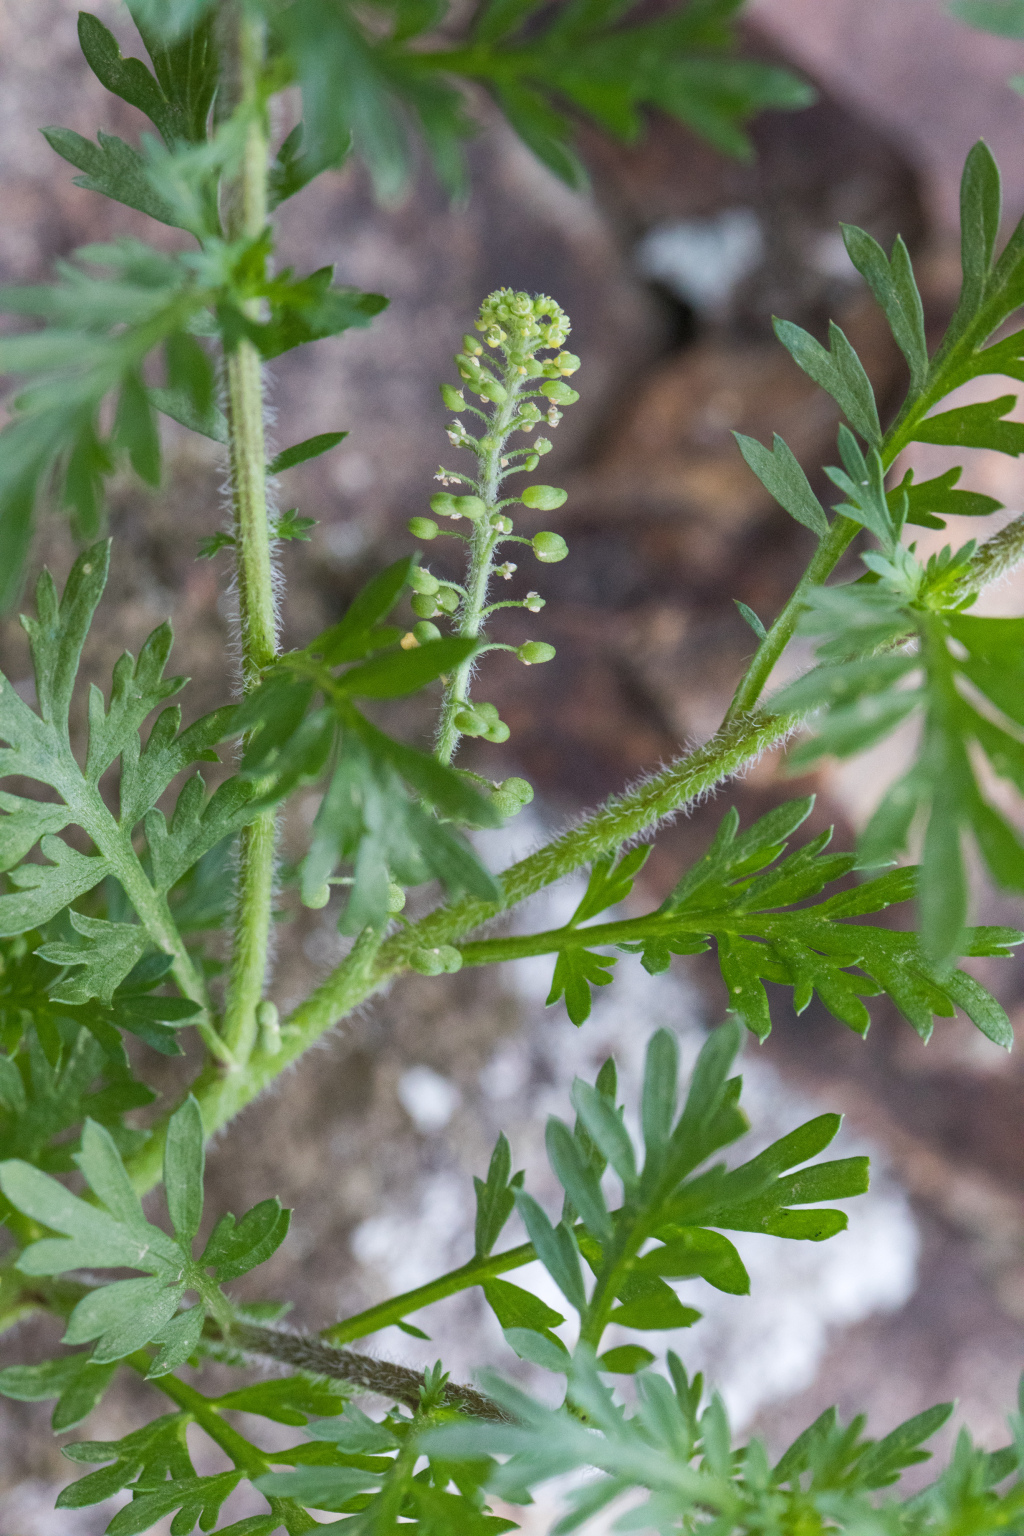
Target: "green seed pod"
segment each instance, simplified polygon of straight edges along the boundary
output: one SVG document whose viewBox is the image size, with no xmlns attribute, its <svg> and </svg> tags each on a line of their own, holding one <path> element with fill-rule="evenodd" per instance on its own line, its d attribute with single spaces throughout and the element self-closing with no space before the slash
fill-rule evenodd
<svg viewBox="0 0 1024 1536">
<path fill-rule="evenodd" d="M 441 587 L 433 600 L 436 606 L 435 611 L 439 610 L 450 615 L 457 610 L 461 600 L 461 595 L 452 587 Z"/>
<path fill-rule="evenodd" d="M 580 357 L 563 350 L 554 360 L 562 375 L 569 376 L 576 372 L 580 366 Z"/>
<path fill-rule="evenodd" d="M 412 632 L 415 638 L 421 645 L 441 638 L 441 632 L 433 623 L 422 621 L 414 625 Z"/>
<path fill-rule="evenodd" d="M 439 532 L 438 525 L 431 519 L 423 517 L 412 517 L 407 526 L 409 532 L 415 537 L 429 541 L 437 537 Z"/>
<path fill-rule="evenodd" d="M 553 446 L 550 440 L 544 437 L 536 439 L 533 446 L 536 454 L 540 455 L 544 455 L 550 452 Z"/>
<path fill-rule="evenodd" d="M 541 394 L 558 405 L 570 405 L 579 400 L 579 394 L 559 379 L 543 384 L 540 389 Z"/>
<path fill-rule="evenodd" d="M 437 578 L 428 571 L 418 566 L 414 566 L 409 575 L 409 584 L 414 591 L 421 594 L 433 595 L 438 591 L 440 584 Z"/>
<path fill-rule="evenodd" d="M 430 499 L 430 508 L 436 515 L 450 517 L 455 510 L 455 499 L 450 492 L 437 492 Z"/>
<path fill-rule="evenodd" d="M 320 909 L 326 907 L 330 899 L 330 886 L 325 882 L 320 888 L 309 895 L 303 897 L 303 903 L 307 908 Z"/>
<path fill-rule="evenodd" d="M 529 472 L 535 471 L 539 464 L 539 457 L 535 452 L 524 459 L 524 468 Z"/>
<path fill-rule="evenodd" d="M 520 660 L 526 665 L 545 663 L 553 659 L 556 654 L 555 648 L 548 643 L 536 641 L 529 641 L 519 646 L 516 653 Z"/>
<path fill-rule="evenodd" d="M 490 802 L 499 815 L 506 819 L 510 819 L 519 813 L 523 808 L 522 804 L 515 797 L 498 790 L 492 794 Z"/>
<path fill-rule="evenodd" d="M 497 380 L 482 372 L 480 379 L 475 387 L 477 394 L 495 404 L 504 404 L 507 399 L 507 390 Z"/>
<path fill-rule="evenodd" d="M 485 504 L 480 497 L 473 495 L 464 495 L 451 498 L 452 510 L 471 521 L 476 522 L 485 515 L 486 509 Z"/>
<path fill-rule="evenodd" d="M 556 533 L 545 531 L 535 535 L 532 541 L 533 550 L 536 558 L 543 563 L 557 563 L 565 559 L 568 553 L 568 547 L 564 539 Z"/>
<path fill-rule="evenodd" d="M 402 911 L 406 903 L 406 895 L 402 887 L 391 881 L 388 886 L 387 897 L 387 911 L 392 915 Z"/>
<path fill-rule="evenodd" d="M 410 599 L 410 605 L 413 611 L 419 618 L 426 619 L 432 618 L 438 611 L 438 595 L 417 593 Z"/>
<path fill-rule="evenodd" d="M 445 407 L 455 413 L 466 408 L 466 401 L 462 391 L 446 383 L 440 385 L 440 391 Z"/>
<path fill-rule="evenodd" d="M 498 723 L 500 717 L 497 707 L 493 703 L 485 702 L 480 702 L 473 706 L 477 714 L 486 722 Z"/>
<path fill-rule="evenodd" d="M 464 352 L 470 356 L 474 356 L 478 357 L 482 355 L 483 349 L 478 339 L 471 334 L 467 333 L 462 337 Z"/>
<path fill-rule="evenodd" d="M 510 736 L 510 729 L 506 723 L 499 720 L 489 726 L 487 730 L 483 732 L 484 739 L 495 744 L 500 744 L 508 740 Z"/>
<path fill-rule="evenodd" d="M 523 504 L 529 508 L 547 511 L 555 510 L 563 505 L 567 499 L 567 492 L 562 489 L 542 484 L 528 486 L 523 491 L 521 499 Z"/>
</svg>

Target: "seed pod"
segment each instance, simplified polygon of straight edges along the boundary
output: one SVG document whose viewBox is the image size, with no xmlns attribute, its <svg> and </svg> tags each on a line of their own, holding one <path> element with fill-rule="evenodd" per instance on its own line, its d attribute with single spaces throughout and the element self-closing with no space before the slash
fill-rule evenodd
<svg viewBox="0 0 1024 1536">
<path fill-rule="evenodd" d="M 441 638 L 441 632 L 433 623 L 422 621 L 414 625 L 412 632 L 418 643 L 424 644 Z"/>
<path fill-rule="evenodd" d="M 409 575 L 409 584 L 416 593 L 432 595 L 438 592 L 441 582 L 431 573 L 418 566 L 414 566 Z"/>
<path fill-rule="evenodd" d="M 520 660 L 526 665 L 540 664 L 552 660 L 556 654 L 555 648 L 548 643 L 536 641 L 529 641 L 519 646 L 516 653 Z"/>
<path fill-rule="evenodd" d="M 455 412 L 465 409 L 466 405 L 465 395 L 460 390 L 446 383 L 439 386 L 443 402 L 448 409 Z"/>
<path fill-rule="evenodd" d="M 417 593 L 410 599 L 410 605 L 413 611 L 419 618 L 426 619 L 432 618 L 438 611 L 438 596 L 434 594 L 423 594 Z"/>
<path fill-rule="evenodd" d="M 320 909 L 326 907 L 330 899 L 330 886 L 325 882 L 320 888 L 308 895 L 303 897 L 303 903 L 307 908 Z"/>
<path fill-rule="evenodd" d="M 266 1055 L 278 1055 L 281 1049 L 280 1015 L 277 1005 L 269 999 L 264 999 L 257 1005 L 256 1014 L 260 1048 Z"/>
<path fill-rule="evenodd" d="M 430 508 L 436 515 L 450 517 L 456 511 L 455 502 L 456 498 L 449 492 L 437 492 L 430 499 Z"/>
<path fill-rule="evenodd" d="M 438 525 L 431 519 L 423 517 L 412 517 L 407 526 L 409 532 L 415 537 L 425 540 L 432 540 L 437 537 L 439 532 Z"/>
<path fill-rule="evenodd" d="M 406 895 L 402 887 L 391 881 L 388 886 L 387 897 L 387 909 L 390 914 L 395 914 L 403 910 L 406 903 Z"/>
<path fill-rule="evenodd" d="M 570 405 L 579 400 L 579 394 L 559 379 L 544 383 L 540 388 L 541 394 L 558 405 Z"/>
<path fill-rule="evenodd" d="M 532 543 L 533 550 L 536 558 L 543 563 L 557 563 L 565 559 L 568 553 L 568 547 L 564 539 L 558 534 L 548 531 L 543 531 L 534 536 Z"/>
<path fill-rule="evenodd" d="M 445 613 L 452 614 L 458 609 L 461 599 L 460 595 L 453 587 L 441 587 L 432 601 L 436 604 L 435 612 L 438 608 Z M 426 617 L 429 615 L 420 615 Z"/>
<path fill-rule="evenodd" d="M 523 504 L 529 508 L 547 511 L 555 510 L 563 505 L 567 499 L 567 492 L 563 489 L 541 484 L 528 486 L 524 489 L 521 499 Z"/>
<path fill-rule="evenodd" d="M 485 503 L 480 497 L 472 495 L 464 495 L 451 498 L 452 510 L 471 521 L 476 522 L 485 515 L 486 509 Z M 433 498 L 431 503 L 433 507 Z"/>
<path fill-rule="evenodd" d="M 534 798 L 534 790 L 528 781 L 521 777 L 514 776 L 507 779 L 499 785 L 499 792 L 515 797 L 521 805 L 529 804 Z"/>
</svg>

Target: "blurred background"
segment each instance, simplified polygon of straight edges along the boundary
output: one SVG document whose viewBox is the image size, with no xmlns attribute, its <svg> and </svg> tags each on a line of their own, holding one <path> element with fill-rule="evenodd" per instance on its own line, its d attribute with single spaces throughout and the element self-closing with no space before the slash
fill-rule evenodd
<svg viewBox="0 0 1024 1536">
<path fill-rule="evenodd" d="M 966 31 L 933 0 L 751 0 L 744 50 L 800 68 L 820 91 L 817 106 L 758 120 L 751 163 L 729 162 L 665 119 L 654 118 L 643 144 L 623 150 L 583 130 L 592 194 L 570 195 L 482 110 L 470 204 L 452 209 L 426 172 L 399 208 L 375 208 L 360 173 L 327 177 L 287 205 L 281 258 L 388 295 L 392 305 L 370 330 L 295 352 L 273 365 L 277 446 L 327 430 L 348 429 L 342 448 L 291 473 L 281 493 L 319 523 L 309 544 L 283 548 L 285 642 L 299 645 L 338 617 L 362 580 L 412 546 L 404 524 L 425 509 L 439 459 L 457 467 L 437 389 L 482 297 L 499 284 L 550 293 L 571 313 L 581 398 L 559 430 L 548 476 L 571 494 L 551 523 L 569 539 L 570 559 L 516 576 L 548 599 L 542 616 L 509 618 L 502 638 L 551 640 L 558 658 L 542 670 L 492 658 L 481 687 L 513 729 L 506 747 L 477 746 L 465 761 L 494 778 L 521 772 L 536 786 L 535 805 L 480 846 L 499 868 L 563 822 L 715 729 L 754 640 L 732 600 L 773 618 L 809 556 L 809 536 L 775 507 L 741 461 L 730 432 L 785 436 L 824 495 L 817 467 L 833 448 L 837 412 L 772 339 L 769 317 L 779 313 L 819 334 L 833 316 L 858 348 L 884 408 L 904 387 L 901 359 L 841 246 L 838 221 L 860 223 L 887 246 L 900 231 L 912 250 L 935 339 L 958 293 L 957 180 L 970 143 L 984 136 L 1002 165 L 1008 227 L 1024 209 L 1024 103 L 1004 82 L 1024 65 L 1024 46 Z M 870 1414 L 874 1431 L 947 1397 L 984 1445 L 999 1445 L 1024 1358 L 1024 1071 L 962 1020 L 941 1022 L 927 1048 L 883 1000 L 865 1042 L 813 1007 L 796 1020 L 778 995 L 773 1036 L 745 1053 L 749 1108 L 762 1141 L 827 1108 L 845 1113 L 842 1150 L 872 1153 L 873 1193 L 852 1207 L 850 1232 L 825 1245 L 743 1242 L 755 1290 L 746 1300 L 688 1286 L 705 1317 L 676 1347 L 715 1378 L 735 1419 L 779 1449 L 829 1403 Z M 221 1138 L 211 1154 L 210 1208 L 239 1210 L 272 1193 L 296 1209 L 290 1238 L 246 1294 L 290 1299 L 294 1323 L 315 1329 L 462 1260 L 471 1252 L 470 1174 L 482 1172 L 499 1129 L 544 1193 L 543 1119 L 567 1111 L 570 1079 L 615 1053 L 629 1103 L 652 1028 L 676 1028 L 689 1061 L 725 1004 L 712 957 L 696 957 L 653 979 L 627 958 L 582 1031 L 544 1002 L 549 979 L 543 962 L 428 980 L 411 975 L 339 1028 Z M 79 190 L 36 130 L 48 124 L 135 134 L 136 114 L 103 91 L 78 54 L 73 0 L 1 0 L 0 34 L 0 279 L 34 282 L 79 244 L 142 231 L 131 211 Z M 198 540 L 221 525 L 223 475 L 214 444 L 172 431 L 164 489 L 154 496 L 126 480 L 114 491 L 112 581 L 85 657 L 88 677 L 108 683 L 112 661 L 170 614 L 177 634 L 173 669 L 193 676 L 185 707 L 194 716 L 223 702 L 231 617 L 220 563 L 195 560 Z M 845 848 L 898 768 L 898 748 L 793 782 L 774 756 L 662 834 L 636 899 L 657 901 L 705 846 L 732 799 L 746 821 L 796 793 L 817 793 L 811 832 L 833 823 Z M 72 1470 L 47 1429 L 48 1406 L 0 1402 L 0 1536 L 99 1536 L 117 1505 L 55 1515 L 52 1501 Z M 415 1318 L 430 1343 L 389 1330 L 368 1347 L 422 1365 L 440 1355 L 457 1376 L 489 1360 L 528 1379 L 474 1294 Z M 285 1009 L 341 954 L 335 910 L 304 912 L 285 894 L 274 992 Z M 964 483 L 1006 502 L 990 531 L 1024 508 L 1024 473 L 1015 460 L 971 451 Z M 89 1438 L 113 1438 L 163 1407 L 149 1388 L 128 1384 L 89 1421 Z M 1024 970 L 990 960 L 977 972 L 1024 1024 Z M 57 1332 L 39 1322 L 0 1340 L 3 1361 L 46 1357 Z M 18 686 L 30 674 L 22 633 L 11 618 L 0 623 L 0 668 Z M 62 577 L 75 552 L 60 520 L 43 522 L 36 555 Z M 520 921 L 547 927 L 579 899 L 571 881 L 536 901 Z M 94 7 L 132 53 L 138 46 L 124 10 L 108 0 Z M 1019 613 L 1023 586 L 1008 582 L 986 597 L 986 612 Z M 1020 922 L 1014 903 L 980 891 L 981 920 Z M 935 473 L 954 460 L 943 449 L 915 450 L 912 462 Z M 401 721 L 412 738 L 430 729 L 422 702 Z M 296 851 L 308 820 L 299 801 L 286 833 Z M 541 1504 L 525 1516 L 528 1532 L 547 1529 Z"/>
</svg>

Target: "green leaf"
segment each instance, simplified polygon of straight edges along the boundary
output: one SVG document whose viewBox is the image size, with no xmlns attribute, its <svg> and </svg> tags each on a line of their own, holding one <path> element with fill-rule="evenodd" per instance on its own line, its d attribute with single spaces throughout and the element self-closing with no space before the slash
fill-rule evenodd
<svg viewBox="0 0 1024 1536">
<path fill-rule="evenodd" d="M 522 1328 L 544 1333 L 565 1321 L 564 1317 L 533 1294 L 504 1280 L 495 1278 L 486 1282 L 482 1287 L 485 1298 L 496 1316 L 503 1329 Z"/>
<path fill-rule="evenodd" d="M 163 1175 L 168 1209 L 174 1231 L 183 1248 L 187 1253 L 199 1227 L 202 1218 L 205 1158 L 202 1115 L 197 1100 L 190 1094 L 170 1119 L 167 1126 L 164 1154 Z"/>
<path fill-rule="evenodd" d="M 648 1251 L 635 1265 L 636 1276 L 663 1276 L 674 1279 L 701 1278 L 727 1294 L 746 1295 L 750 1293 L 750 1279 L 743 1263 L 733 1244 L 719 1233 L 699 1227 L 685 1227 L 664 1235 L 664 1246 Z"/>
<path fill-rule="evenodd" d="M 638 1345 L 623 1345 L 605 1352 L 598 1358 L 598 1368 L 603 1371 L 616 1374 L 634 1374 L 652 1364 L 655 1358 L 652 1352 Z"/>
<path fill-rule="evenodd" d="M 349 434 L 343 431 L 323 433 L 305 440 L 277 454 L 267 467 L 267 475 L 275 475 L 329 451 L 340 443 Z"/>
<path fill-rule="evenodd" d="M 233 1470 L 206 1477 L 191 1477 L 171 1481 L 158 1491 L 142 1492 L 114 1516 L 107 1528 L 108 1536 L 135 1536 L 147 1530 L 160 1519 L 179 1509 L 186 1518 L 177 1528 L 183 1532 L 193 1528 L 197 1520 L 208 1530 L 213 1527 L 222 1504 L 238 1485 L 244 1474 Z"/>
<path fill-rule="evenodd" d="M 375 698 L 393 698 L 417 691 L 444 674 L 452 672 L 472 657 L 479 648 L 479 641 L 453 638 L 430 641 L 413 649 L 383 654 L 352 668 L 341 676 L 340 682 L 345 691 L 356 696 Z"/>
<path fill-rule="evenodd" d="M 187 1415 L 178 1413 L 160 1417 L 116 1442 L 81 1441 L 65 1445 L 61 1452 L 74 1462 L 113 1464 L 82 1478 L 63 1489 L 57 1499 L 58 1509 L 77 1509 L 101 1502 L 132 1484 L 135 1479 L 161 1481 L 170 1473 L 172 1478 L 183 1479 L 194 1475 L 186 1444 L 185 1433 L 189 1420 Z"/>
<path fill-rule="evenodd" d="M 216 1269 L 218 1282 L 225 1283 L 241 1276 L 270 1258 L 287 1236 L 291 1213 L 289 1209 L 283 1209 L 276 1198 L 269 1198 L 252 1207 L 237 1224 L 233 1215 L 227 1214 L 219 1219 L 198 1262 Z"/>
<path fill-rule="evenodd" d="M 91 1119 L 86 1119 L 81 1138 L 81 1149 L 75 1157 L 75 1161 L 92 1189 L 113 1217 L 125 1226 L 139 1228 L 145 1235 L 148 1225 L 141 1204 L 128 1176 L 119 1152 L 109 1131 Z"/>
<path fill-rule="evenodd" d="M 975 492 L 954 489 L 962 473 L 961 467 L 954 467 L 938 476 L 923 482 L 914 482 L 914 470 L 909 468 L 898 486 L 886 494 L 890 509 L 895 511 L 896 499 L 901 493 L 906 495 L 908 508 L 906 521 L 915 525 L 939 529 L 946 526 L 944 518 L 951 516 L 984 516 L 1001 509 L 1002 504 L 994 498 Z"/>
<path fill-rule="evenodd" d="M 675 1036 L 667 1029 L 659 1029 L 651 1038 L 647 1046 L 641 1106 L 642 1133 L 648 1161 L 652 1164 L 658 1161 L 669 1140 L 675 1115 L 679 1069 L 678 1045 Z"/>
<path fill-rule="evenodd" d="M 695 1309 L 684 1305 L 669 1286 L 660 1284 L 654 1291 L 627 1301 L 613 1309 L 609 1316 L 609 1323 L 644 1331 L 665 1331 L 689 1327 L 700 1320 L 702 1314 Z"/>
<path fill-rule="evenodd" d="M 597 860 L 593 864 L 584 896 L 569 921 L 568 926 L 575 927 L 606 910 L 623 902 L 631 892 L 636 876 L 643 867 L 651 851 L 651 845 L 642 845 L 626 853 L 616 853 Z"/>
<path fill-rule="evenodd" d="M 215 44 L 214 17 L 208 0 L 160 0 L 158 15 L 153 15 L 153 0 L 127 0 L 128 8 L 149 54 L 165 102 L 170 138 L 200 145 L 205 141 L 209 115 L 219 78 L 219 66 Z"/>
<path fill-rule="evenodd" d="M 522 1183 L 522 1172 L 512 1176 L 511 1151 L 507 1138 L 502 1132 L 497 1140 L 490 1162 L 486 1182 L 474 1176 L 474 1186 L 476 1198 L 475 1257 L 484 1258 L 490 1254 L 514 1207 L 514 1187 Z"/>
<path fill-rule="evenodd" d="M 589 1231 L 602 1241 L 607 1241 L 613 1236 L 613 1228 L 595 1172 L 584 1160 L 570 1130 L 561 1120 L 551 1115 L 547 1122 L 545 1140 L 549 1162 L 573 1207 Z"/>
<path fill-rule="evenodd" d="M 924 386 L 929 364 L 922 303 L 913 272 L 910 256 L 902 237 L 898 235 L 888 260 L 879 244 L 865 231 L 855 226 L 842 224 L 841 228 L 847 252 L 853 264 L 864 278 L 886 316 L 894 337 L 908 364 L 911 376 L 911 390 L 916 396 Z"/>
<path fill-rule="evenodd" d="M 97 17 L 85 12 L 79 12 L 78 35 L 82 52 L 95 75 L 110 92 L 143 112 L 158 129 L 168 144 L 173 144 L 175 136 L 174 118 L 158 82 L 144 64 L 134 58 L 123 58 L 115 38 Z"/>
<path fill-rule="evenodd" d="M 269 1498 L 297 1500 L 304 1506 L 324 1510 L 343 1510 L 355 1495 L 379 1490 L 382 1474 L 353 1467 L 305 1467 L 291 1472 L 265 1474 L 253 1479 L 253 1486 Z"/>
<path fill-rule="evenodd" d="M 836 401 L 852 426 L 871 446 L 878 446 L 883 439 L 872 387 L 858 356 L 842 331 L 832 322 L 829 328 L 829 350 L 825 350 L 810 334 L 791 322 L 777 319 L 774 323 L 775 333 L 799 366 Z"/>
<path fill-rule="evenodd" d="M 613 978 L 607 973 L 616 962 L 615 957 L 604 956 L 581 947 L 565 947 L 559 952 L 546 1005 L 551 1006 L 564 995 L 569 1018 L 577 1026 L 582 1025 L 590 1015 L 592 1003 L 591 987 L 609 985 Z"/>
<path fill-rule="evenodd" d="M 1016 396 L 1006 395 L 994 400 L 960 407 L 927 417 L 913 428 L 913 440 L 940 445 L 992 449 L 1015 457 L 1024 452 L 1024 423 L 1003 420 L 1016 404 Z"/>
<path fill-rule="evenodd" d="M 509 1327 L 504 1330 L 504 1336 L 508 1344 L 520 1358 L 556 1374 L 567 1374 L 570 1362 L 570 1353 L 564 1343 L 553 1334 L 524 1327 Z"/>
<path fill-rule="evenodd" d="M 145 929 L 137 925 L 106 922 L 71 911 L 68 916 L 74 930 L 89 942 L 84 946 L 56 942 L 40 946 L 36 953 L 53 964 L 76 969 L 76 973 L 50 990 L 53 1002 L 81 1004 L 94 997 L 107 1006 L 112 1003 L 114 992 L 151 945 Z"/>
<path fill-rule="evenodd" d="M 185 1289 L 183 1284 L 169 1284 L 163 1276 L 117 1281 L 92 1292 L 77 1303 L 69 1319 L 63 1342 L 77 1344 L 97 1340 L 92 1357 L 98 1364 L 119 1360 L 153 1340 L 169 1322 L 177 1310 Z"/>
<path fill-rule="evenodd" d="M 179 388 L 147 387 L 147 395 L 150 403 L 159 411 L 180 424 L 218 443 L 226 444 L 228 440 L 227 419 L 214 402 L 205 412 L 198 411 L 191 396 Z"/>
<path fill-rule="evenodd" d="M 117 1364 L 95 1365 L 86 1353 L 77 1353 L 31 1366 L 15 1365 L 0 1371 L 0 1395 L 19 1401 L 37 1401 L 58 1398 L 51 1419 L 55 1434 L 70 1429 L 83 1421 L 102 1398 L 112 1381 Z"/>
<path fill-rule="evenodd" d="M 952 1403 L 943 1403 L 926 1410 L 905 1421 L 878 1442 L 868 1447 L 858 1468 L 859 1479 L 862 1486 L 874 1490 L 897 1482 L 901 1472 L 907 1467 L 930 1459 L 930 1453 L 920 1450 L 921 1443 L 932 1436 L 949 1420 L 956 1406 Z"/>
<path fill-rule="evenodd" d="M 741 452 L 748 466 L 781 506 L 797 521 L 810 529 L 821 539 L 828 531 L 828 522 L 823 510 L 795 456 L 781 437 L 775 433 L 773 447 L 770 451 L 754 438 L 733 432 Z"/>
<path fill-rule="evenodd" d="M 567 1299 L 578 1312 L 582 1313 L 586 1305 L 586 1301 L 578 1250 L 572 1230 L 561 1221 L 557 1227 L 553 1227 L 542 1209 L 533 1198 L 523 1190 L 517 1188 L 515 1195 L 517 1209 L 525 1224 L 537 1256 Z"/>
<path fill-rule="evenodd" d="M 341 621 L 324 632 L 311 642 L 307 649 L 310 654 L 321 658 L 329 666 L 362 659 L 373 648 L 371 640 L 374 629 L 390 612 L 406 587 L 410 572 L 415 564 L 415 556 L 409 556 L 395 562 L 373 578 L 357 593 Z"/>
<path fill-rule="evenodd" d="M 1024 37 L 1024 3 L 1020 0 L 949 0 L 949 11 L 972 27 L 1001 36 L 1016 38 Z"/>
<path fill-rule="evenodd" d="M 999 171 L 989 148 L 982 140 L 973 146 L 966 159 L 960 190 L 962 290 L 955 323 L 964 323 L 972 319 L 981 306 L 991 270 L 1001 215 L 1001 192 Z"/>
<path fill-rule="evenodd" d="M 301 1375 L 266 1380 L 226 1393 L 215 1400 L 217 1406 L 260 1415 L 273 1421 L 294 1426 L 304 1426 L 310 1417 L 339 1415 L 346 1410 L 346 1401 L 342 1391 L 335 1383 L 313 1380 Z"/>
<path fill-rule="evenodd" d="M 203 1305 L 195 1305 L 174 1317 L 152 1340 L 162 1346 L 146 1375 L 146 1379 L 155 1379 L 168 1374 L 188 1361 L 198 1348 L 202 1335 L 205 1315 Z"/>
<path fill-rule="evenodd" d="M 570 1099 L 589 1137 L 618 1175 L 628 1195 L 637 1183 L 635 1155 L 631 1139 L 614 1105 L 614 1100 L 607 1097 L 597 1087 L 592 1087 L 580 1078 L 575 1078 L 573 1084 Z M 582 1216 L 583 1212 L 573 1198 L 573 1203 Z"/>
<path fill-rule="evenodd" d="M 86 190 L 97 192 L 171 227 L 184 227 L 180 211 L 159 192 L 150 179 L 147 163 L 141 154 L 118 137 L 98 131 L 96 144 L 72 130 L 58 127 L 48 127 L 41 130 L 49 145 L 63 158 L 85 174 L 74 178 L 74 184 Z"/>
</svg>

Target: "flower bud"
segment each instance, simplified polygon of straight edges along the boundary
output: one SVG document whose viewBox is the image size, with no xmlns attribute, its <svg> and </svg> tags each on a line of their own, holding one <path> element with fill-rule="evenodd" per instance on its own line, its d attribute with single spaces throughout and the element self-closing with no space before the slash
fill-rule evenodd
<svg viewBox="0 0 1024 1536">
<path fill-rule="evenodd" d="M 438 525 L 431 519 L 423 517 L 413 517 L 408 524 L 408 531 L 415 537 L 429 541 L 437 537 L 439 532 Z"/>
<path fill-rule="evenodd" d="M 514 562 L 507 561 L 495 568 L 494 574 L 499 577 L 507 581 L 511 579 L 513 574 L 517 571 L 518 567 Z"/>
<path fill-rule="evenodd" d="M 427 621 L 421 621 L 413 626 L 412 634 L 419 644 L 424 644 L 441 638 L 441 632 L 434 624 Z"/>
<path fill-rule="evenodd" d="M 392 915 L 402 911 L 406 903 L 406 895 L 402 887 L 391 881 L 388 886 L 387 897 L 387 912 Z"/>
<path fill-rule="evenodd" d="M 411 598 L 410 605 L 414 613 L 420 618 L 428 619 L 438 612 L 438 595 L 416 594 Z"/>
<path fill-rule="evenodd" d="M 268 999 L 262 999 L 256 1009 L 256 1021 L 258 1029 L 260 1049 L 267 1055 L 278 1055 L 281 1049 L 280 1015 L 276 1004 Z"/>
<path fill-rule="evenodd" d="M 464 495 L 451 498 L 453 511 L 473 522 L 479 521 L 486 511 L 485 504 L 480 497 L 472 495 Z M 431 504 L 433 508 L 433 498 Z"/>
<path fill-rule="evenodd" d="M 466 408 L 466 401 L 462 391 L 446 383 L 440 385 L 440 391 L 445 407 L 455 413 Z"/>
<path fill-rule="evenodd" d="M 536 559 L 544 563 L 556 563 L 565 559 L 568 553 L 568 548 L 564 539 L 556 533 L 546 531 L 536 534 L 531 542 Z"/>
<path fill-rule="evenodd" d="M 563 505 L 567 499 L 567 494 L 565 490 L 542 484 L 529 486 L 524 489 L 521 499 L 523 504 L 529 508 L 547 511 L 555 510 Z"/>
<path fill-rule="evenodd" d="M 564 350 L 553 360 L 563 376 L 570 376 L 580 368 L 580 358 Z"/>
<path fill-rule="evenodd" d="M 552 450 L 552 443 L 548 438 L 542 437 L 535 440 L 533 445 L 536 455 L 544 455 L 548 453 Z"/>
<path fill-rule="evenodd" d="M 465 353 L 472 357 L 478 357 L 482 355 L 483 349 L 477 338 L 468 333 L 463 336 L 463 349 Z"/>
<path fill-rule="evenodd" d="M 511 534 L 514 526 L 511 518 L 505 515 L 501 515 L 495 519 L 493 526 L 497 532 L 504 535 Z"/>
<path fill-rule="evenodd" d="M 540 388 L 540 393 L 557 405 L 570 405 L 578 401 L 579 397 L 578 393 L 565 384 L 560 379 L 544 383 Z"/>
<path fill-rule="evenodd" d="M 303 897 L 303 903 L 307 908 L 320 909 L 326 907 L 330 899 L 330 886 L 325 882 L 320 888 Z"/>
<path fill-rule="evenodd" d="M 438 609 L 445 613 L 452 614 L 458 609 L 461 599 L 460 595 L 454 588 L 447 586 L 441 588 L 432 600 L 436 606 L 434 612 Z M 431 617 L 424 614 L 423 617 Z"/>
<path fill-rule="evenodd" d="M 418 566 L 414 566 L 410 572 L 408 580 L 410 586 L 415 592 L 423 594 L 433 594 L 438 591 L 440 584 L 437 578 L 428 571 Z"/>
<path fill-rule="evenodd" d="M 542 664 L 551 660 L 556 656 L 555 648 L 548 643 L 536 641 L 529 641 L 519 646 L 516 653 L 524 665 Z"/>
</svg>

